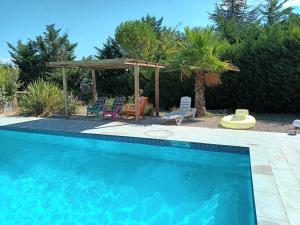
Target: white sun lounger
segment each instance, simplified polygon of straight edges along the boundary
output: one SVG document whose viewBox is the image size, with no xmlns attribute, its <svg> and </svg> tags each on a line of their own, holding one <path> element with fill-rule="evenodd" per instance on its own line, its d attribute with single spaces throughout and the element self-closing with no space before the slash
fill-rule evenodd
<svg viewBox="0 0 300 225">
<path fill-rule="evenodd" d="M 195 118 L 196 110 L 195 108 L 191 108 L 191 98 L 186 96 L 184 97 L 182 97 L 180 103 L 180 110 L 175 112 L 168 113 L 162 116 L 161 119 L 164 120 L 175 120 L 176 124 L 177 125 L 181 125 L 182 122 L 185 117 Z"/>
</svg>

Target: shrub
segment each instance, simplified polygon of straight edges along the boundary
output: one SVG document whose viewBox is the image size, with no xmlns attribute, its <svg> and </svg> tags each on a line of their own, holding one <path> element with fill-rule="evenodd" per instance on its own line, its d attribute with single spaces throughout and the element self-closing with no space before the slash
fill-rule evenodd
<svg viewBox="0 0 300 225">
<path fill-rule="evenodd" d="M 300 31 L 299 26 L 295 27 L 289 25 L 286 27 L 278 25 L 274 25 L 266 30 L 256 39 L 250 39 L 243 42 L 232 47 L 228 53 L 230 58 L 233 59 L 233 63 L 241 69 L 240 73 L 235 73 L 229 72 L 222 77 L 222 86 L 208 89 L 206 94 L 207 98 L 207 106 L 211 109 L 227 109 L 246 108 L 252 111 L 258 112 L 277 113 L 300 113 L 300 70 L 299 62 L 300 54 Z"/>
<path fill-rule="evenodd" d="M 79 100 L 78 102 L 77 96 L 76 98 L 72 92 L 71 93 L 68 97 L 68 111 L 69 115 L 75 114 L 76 113 L 78 108 L 80 105 Z M 65 112 L 64 106 L 64 102 L 62 100 L 60 108 L 59 113 L 64 114 Z"/>
<path fill-rule="evenodd" d="M 114 100 L 114 98 L 107 98 L 106 103 L 105 101 L 105 105 L 107 108 L 111 108 L 113 104 Z"/>
<path fill-rule="evenodd" d="M 0 101 L 4 102 L 5 101 L 12 101 L 15 96 L 16 92 L 19 88 L 21 84 L 19 81 L 19 70 L 9 65 L 0 65 L 0 90 L 1 94 Z"/>
<path fill-rule="evenodd" d="M 154 113 L 154 108 L 152 104 L 147 104 L 144 111 L 144 115 L 147 116 L 151 116 L 152 117 Z"/>
<path fill-rule="evenodd" d="M 0 89 L 0 113 L 2 113 L 4 109 L 4 104 L 6 100 L 5 95 L 4 97 Z"/>
<path fill-rule="evenodd" d="M 45 116 L 60 111 L 61 107 L 63 104 L 63 99 L 62 92 L 59 87 L 55 83 L 43 81 L 42 79 L 38 79 L 38 80 L 33 82 L 29 84 L 26 90 L 26 93 L 21 96 L 20 95 L 19 104 L 21 112 L 26 114 L 38 116 L 38 115 Z"/>
</svg>

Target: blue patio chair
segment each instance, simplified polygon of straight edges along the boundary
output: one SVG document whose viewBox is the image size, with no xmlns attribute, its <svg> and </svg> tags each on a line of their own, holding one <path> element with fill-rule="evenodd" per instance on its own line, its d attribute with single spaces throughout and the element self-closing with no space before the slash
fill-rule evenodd
<svg viewBox="0 0 300 225">
<path fill-rule="evenodd" d="M 95 105 L 93 106 L 88 106 L 87 109 L 87 116 L 89 116 L 89 113 L 95 113 L 97 118 L 98 118 L 100 113 L 103 111 L 107 97 L 101 97 L 97 99 Z"/>
</svg>

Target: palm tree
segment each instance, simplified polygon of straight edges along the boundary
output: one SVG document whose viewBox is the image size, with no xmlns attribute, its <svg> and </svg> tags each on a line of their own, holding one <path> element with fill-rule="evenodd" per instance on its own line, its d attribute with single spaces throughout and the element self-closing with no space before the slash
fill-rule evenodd
<svg viewBox="0 0 300 225">
<path fill-rule="evenodd" d="M 238 71 L 238 68 L 226 61 L 220 60 L 220 55 L 228 45 L 228 43 L 222 40 L 212 29 L 204 28 L 194 28 L 192 29 L 187 27 L 185 30 L 185 38 L 179 42 L 178 47 L 172 58 L 172 63 L 180 66 L 182 75 L 191 76 L 195 76 L 195 84 L 194 88 L 195 96 L 195 107 L 197 108 L 197 112 L 196 116 L 202 116 L 206 114 L 205 103 L 205 86 L 215 86 L 220 84 L 220 76 L 224 71 L 231 70 Z"/>
</svg>

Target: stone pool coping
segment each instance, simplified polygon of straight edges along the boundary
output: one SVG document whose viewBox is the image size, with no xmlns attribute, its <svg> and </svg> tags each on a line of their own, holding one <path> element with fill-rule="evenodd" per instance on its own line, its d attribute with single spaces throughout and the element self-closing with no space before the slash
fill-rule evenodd
<svg viewBox="0 0 300 225">
<path fill-rule="evenodd" d="M 256 210 L 258 225 L 299 225 L 300 217 L 300 135 L 296 136 L 292 136 L 281 133 L 217 129 L 194 127 L 131 124 L 122 122 L 106 122 L 95 120 L 91 121 L 83 120 L 57 119 L 44 119 L 32 117 L 22 117 L 0 116 L 0 126 L 16 128 L 69 132 L 91 134 L 112 135 L 145 138 L 204 143 L 216 145 L 225 145 L 246 147 L 250 149 L 251 166 Z"/>
</svg>

